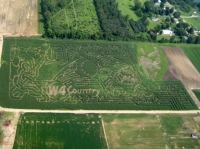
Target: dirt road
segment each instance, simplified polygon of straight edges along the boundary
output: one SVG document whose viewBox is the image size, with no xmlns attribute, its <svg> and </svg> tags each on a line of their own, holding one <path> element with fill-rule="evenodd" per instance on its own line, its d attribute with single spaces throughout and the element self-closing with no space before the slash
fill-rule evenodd
<svg viewBox="0 0 200 149">
<path fill-rule="evenodd" d="M 26 112 L 29 113 L 73 113 L 77 114 L 94 113 L 101 114 L 105 113 L 116 114 L 114 113 L 125 114 L 197 114 L 195 113 L 200 112 L 200 110 L 190 110 L 180 111 L 164 110 L 152 110 L 148 111 L 142 110 L 46 110 L 30 109 L 16 109 L 4 108 L 0 107 L 0 111 L 14 112 L 19 113 L 19 112 L 26 113 Z"/>
</svg>

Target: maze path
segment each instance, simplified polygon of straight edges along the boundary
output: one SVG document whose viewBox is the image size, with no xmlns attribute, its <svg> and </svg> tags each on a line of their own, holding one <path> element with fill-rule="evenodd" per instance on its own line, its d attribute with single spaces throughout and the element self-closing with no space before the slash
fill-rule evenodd
<svg viewBox="0 0 200 149">
<path fill-rule="evenodd" d="M 36 44 L 18 40 L 20 41 L 14 44 L 10 44 L 7 49 L 10 49 L 10 60 L 9 81 L 9 100 L 13 101 L 22 102 L 29 99 L 39 104 L 46 105 L 52 104 L 56 105 L 72 105 L 80 107 L 89 106 L 93 108 L 102 109 L 168 109 L 175 110 L 194 109 L 195 105 L 185 89 L 181 83 L 177 81 L 168 82 L 162 81 L 152 81 L 148 82 L 141 77 L 137 69 L 137 53 L 135 47 L 127 44 L 121 44 L 112 43 L 106 44 L 99 42 L 81 43 L 83 42 L 60 42 L 52 43 L 41 41 Z"/>
</svg>

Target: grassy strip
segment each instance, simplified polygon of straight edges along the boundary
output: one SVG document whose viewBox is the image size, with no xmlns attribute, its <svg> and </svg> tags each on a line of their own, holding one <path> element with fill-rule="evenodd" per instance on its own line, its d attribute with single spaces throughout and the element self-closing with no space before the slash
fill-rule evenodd
<svg viewBox="0 0 200 149">
<path fill-rule="evenodd" d="M 37 1 L 38 15 L 38 32 L 39 34 L 43 34 L 45 32 L 44 29 L 44 19 L 42 15 L 41 6 L 41 0 L 39 0 Z"/>
<path fill-rule="evenodd" d="M 200 102 L 200 89 L 195 89 L 193 90 L 192 90 L 195 95 Z"/>
</svg>

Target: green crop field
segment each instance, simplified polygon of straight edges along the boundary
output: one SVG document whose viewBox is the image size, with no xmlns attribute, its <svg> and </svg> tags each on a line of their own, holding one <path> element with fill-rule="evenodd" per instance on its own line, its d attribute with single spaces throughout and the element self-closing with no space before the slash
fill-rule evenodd
<svg viewBox="0 0 200 149">
<path fill-rule="evenodd" d="M 167 148 L 172 149 L 177 148 L 197 149 L 200 145 L 200 137 L 199 139 L 200 131 L 200 115 L 161 115 L 162 114 L 157 115 L 135 114 L 136 115 L 126 114 L 103 114 L 102 117 L 104 124 L 109 148 L 112 149 L 158 149 Z M 192 133 L 196 133 L 198 137 L 197 139 L 192 138 L 191 135 Z"/>
<path fill-rule="evenodd" d="M 98 114 L 52 114 L 54 113 L 49 114 L 39 113 L 40 114 L 32 113 L 26 113 L 21 115 L 18 122 L 16 135 L 13 149 L 28 149 L 32 148 L 51 149 L 62 149 L 66 148 L 77 149 L 106 149 L 107 147 L 104 135 L 101 118 Z"/>
<path fill-rule="evenodd" d="M 62 32 L 62 33 L 66 32 L 66 30 L 72 29 L 77 30 L 81 35 L 81 33 L 85 33 L 89 36 L 99 32 L 100 31 L 100 27 L 98 19 L 94 5 L 92 1 L 90 0 L 67 0 L 67 6 L 61 9 L 55 10 L 53 14 L 50 19 L 51 20 L 50 23 L 53 30 L 56 30 L 56 32 Z M 52 0 L 51 3 L 55 8 L 58 4 L 57 0 Z"/>
<path fill-rule="evenodd" d="M 196 17 L 192 18 L 184 18 L 188 24 L 194 27 L 196 31 L 197 29 L 199 32 L 200 28 L 200 24 L 199 21 L 200 23 L 200 18 Z"/>
<path fill-rule="evenodd" d="M 193 90 L 192 90 L 195 95 L 200 102 L 200 89 L 195 89 Z"/>
<path fill-rule="evenodd" d="M 183 110 L 196 109 L 197 107 L 189 95 L 180 81 L 162 81 L 161 77 L 166 70 L 166 59 L 160 49 L 157 45 L 146 46 L 138 45 L 138 47 L 145 49 L 137 54 L 139 50 L 135 44 L 124 42 L 86 41 L 79 41 L 49 40 L 30 38 L 5 38 L 2 58 L 4 62 L 0 70 L 0 81 L 3 87 L 0 90 L 1 97 L 0 102 L 1 106 L 5 107 L 20 108 L 55 109 L 133 109 L 137 110 L 140 109 L 149 110 L 154 109 Z M 151 71 L 156 69 L 155 73 Z"/>
</svg>

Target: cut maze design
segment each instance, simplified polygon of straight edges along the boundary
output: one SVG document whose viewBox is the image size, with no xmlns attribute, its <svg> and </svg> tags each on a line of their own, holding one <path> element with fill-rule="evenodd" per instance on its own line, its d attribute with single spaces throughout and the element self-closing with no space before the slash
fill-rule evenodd
<svg viewBox="0 0 200 149">
<path fill-rule="evenodd" d="M 177 81 L 169 82 L 162 81 L 158 82 L 154 81 L 149 82 L 141 78 L 140 74 L 137 70 L 138 61 L 137 60 L 137 50 L 135 46 L 127 44 L 118 44 L 114 43 L 110 44 L 96 43 L 95 44 L 91 42 L 86 44 L 80 43 L 50 44 L 46 43 L 42 43 L 39 45 L 19 43 L 10 45 L 10 52 L 9 95 L 12 100 L 23 100 L 24 98 L 31 97 L 40 102 L 52 103 L 53 102 L 63 104 L 75 104 L 79 105 L 86 104 L 99 104 L 100 107 L 103 104 L 109 106 L 113 105 L 121 107 L 124 106 L 128 106 L 128 109 L 173 109 L 177 110 L 186 109 L 192 109 L 197 108 L 181 83 Z"/>
</svg>

